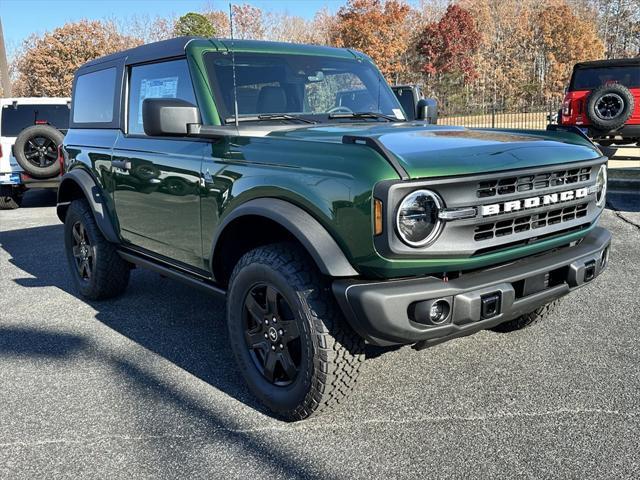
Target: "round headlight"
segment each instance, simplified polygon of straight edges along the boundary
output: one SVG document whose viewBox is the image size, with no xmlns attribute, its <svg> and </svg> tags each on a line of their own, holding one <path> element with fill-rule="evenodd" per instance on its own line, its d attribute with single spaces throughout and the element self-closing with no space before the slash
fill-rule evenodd
<svg viewBox="0 0 640 480">
<path fill-rule="evenodd" d="M 398 209 L 396 217 L 396 224 L 399 236 L 405 243 L 413 247 L 421 247 L 426 245 L 436 238 L 440 231 L 441 222 L 438 217 L 439 211 L 442 206 L 442 202 L 434 192 L 427 190 L 417 190 L 407 195 L 401 203 Z"/>
<path fill-rule="evenodd" d="M 596 178 L 596 203 L 599 208 L 604 204 L 606 199 L 607 181 L 607 169 L 606 165 L 601 165 Z"/>
</svg>

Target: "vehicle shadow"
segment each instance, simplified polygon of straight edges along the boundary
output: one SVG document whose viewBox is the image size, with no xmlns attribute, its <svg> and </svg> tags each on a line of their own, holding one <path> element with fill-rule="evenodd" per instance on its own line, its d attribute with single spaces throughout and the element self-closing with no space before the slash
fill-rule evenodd
<svg viewBox="0 0 640 480">
<path fill-rule="evenodd" d="M 225 305 L 223 300 L 203 294 L 179 283 L 145 270 L 134 270 L 128 289 L 123 296 L 108 301 L 88 302 L 97 312 L 94 318 L 107 326 L 166 359 L 217 389 L 260 412 L 268 414 L 249 392 L 236 369 L 228 343 L 224 318 Z M 283 450 L 272 444 L 267 448 L 259 437 L 259 433 L 241 429 L 234 419 L 215 404 L 205 407 L 188 393 L 154 375 L 131 359 L 115 355 L 94 345 L 87 346 L 82 336 L 46 334 L 14 328 L 11 332 L 0 330 L 0 356 L 13 355 L 63 357 L 84 348 L 125 374 L 138 388 L 178 407 L 205 425 L 212 439 L 228 441 L 245 449 L 267 466 L 280 471 L 284 466 L 289 474 L 306 478 L 328 478 L 329 474 L 302 460 L 294 460 Z M 67 269 L 63 248 L 63 225 L 51 225 L 0 233 L 0 245 L 11 257 L 10 262 L 31 277 L 14 280 L 20 287 L 56 287 L 74 296 L 78 297 Z M 40 250 L 38 255 L 33 255 L 33 239 L 37 239 Z"/>
<path fill-rule="evenodd" d="M 612 210 L 623 213 L 626 212 L 640 212 L 640 192 L 632 193 L 618 193 L 614 191 L 609 191 L 607 194 L 607 207 Z"/>
<path fill-rule="evenodd" d="M 57 191 L 52 189 L 30 189 L 25 192 L 22 203 L 20 208 L 26 208 L 47 207 L 56 205 L 57 195 Z"/>
</svg>

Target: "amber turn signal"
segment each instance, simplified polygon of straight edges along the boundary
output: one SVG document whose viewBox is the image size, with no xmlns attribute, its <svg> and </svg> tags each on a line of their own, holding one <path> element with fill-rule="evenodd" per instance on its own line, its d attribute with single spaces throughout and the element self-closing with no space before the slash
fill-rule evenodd
<svg viewBox="0 0 640 480">
<path fill-rule="evenodd" d="M 382 214 L 383 208 L 382 201 L 378 199 L 374 199 L 374 235 L 380 235 L 383 230 L 383 223 Z"/>
</svg>

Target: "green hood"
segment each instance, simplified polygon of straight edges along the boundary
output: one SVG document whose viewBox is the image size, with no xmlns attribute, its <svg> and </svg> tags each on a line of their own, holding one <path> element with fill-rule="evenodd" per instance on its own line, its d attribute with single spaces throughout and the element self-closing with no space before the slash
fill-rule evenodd
<svg viewBox="0 0 640 480">
<path fill-rule="evenodd" d="M 302 140 L 341 143 L 343 135 L 350 135 L 375 138 L 394 154 L 411 178 L 473 174 L 517 169 L 593 159 L 602 156 L 597 148 L 589 142 L 575 134 L 565 132 L 487 130 L 407 124 L 366 124 L 327 125 L 297 129 L 283 132 L 273 132 L 270 136 L 283 136 Z"/>
</svg>

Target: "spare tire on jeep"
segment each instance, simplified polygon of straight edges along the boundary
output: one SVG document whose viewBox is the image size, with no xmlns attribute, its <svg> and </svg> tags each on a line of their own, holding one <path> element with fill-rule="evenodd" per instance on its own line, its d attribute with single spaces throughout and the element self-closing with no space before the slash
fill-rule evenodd
<svg viewBox="0 0 640 480">
<path fill-rule="evenodd" d="M 63 143 L 64 135 L 60 131 L 49 125 L 34 125 L 23 130 L 18 136 L 14 145 L 14 155 L 17 161 L 27 174 L 35 178 L 42 179 L 50 178 L 59 175 L 60 171 L 60 166 L 58 160 L 58 147 Z"/>
<path fill-rule="evenodd" d="M 586 114 L 592 125 L 599 129 L 610 131 L 622 127 L 629 118 L 634 110 L 634 99 L 633 95 L 628 88 L 620 84 L 613 84 L 611 85 L 604 85 L 594 90 L 587 99 Z"/>
</svg>

